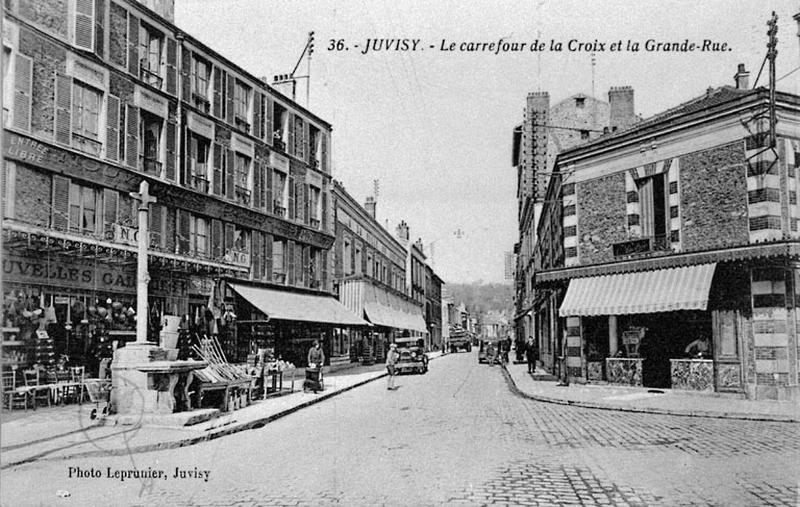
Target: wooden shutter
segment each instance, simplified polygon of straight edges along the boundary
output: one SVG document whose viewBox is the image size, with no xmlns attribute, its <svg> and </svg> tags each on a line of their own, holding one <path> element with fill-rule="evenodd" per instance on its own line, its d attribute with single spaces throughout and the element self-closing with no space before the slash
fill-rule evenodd
<svg viewBox="0 0 800 507">
<path fill-rule="evenodd" d="M 166 208 L 164 243 L 164 247 L 167 252 L 176 252 L 177 211 L 175 208 L 167 207 Z"/>
<path fill-rule="evenodd" d="M 273 102 L 271 98 L 267 96 L 264 100 L 265 108 L 265 126 L 264 139 L 268 145 L 272 146 L 273 140 Z"/>
<path fill-rule="evenodd" d="M 326 290 L 327 286 L 328 274 L 328 251 L 324 250 L 321 253 L 321 265 L 322 263 L 321 270 L 322 276 L 321 281 L 322 285 L 321 290 Z"/>
<path fill-rule="evenodd" d="M 139 50 L 139 19 L 135 16 L 129 13 L 128 18 L 128 72 L 139 78 L 140 67 Z"/>
<path fill-rule="evenodd" d="M 213 100 L 213 115 L 220 119 L 224 119 L 224 112 L 223 91 L 225 80 L 225 72 L 218 67 L 214 67 Z"/>
<path fill-rule="evenodd" d="M 220 259 L 223 254 L 223 225 L 221 221 L 216 219 L 211 219 L 211 229 L 210 233 L 211 239 L 211 254 L 213 259 Z"/>
<path fill-rule="evenodd" d="M 288 113 L 287 138 L 286 154 L 295 155 L 294 149 L 295 135 L 294 127 L 295 125 L 295 117 L 294 113 Z"/>
<path fill-rule="evenodd" d="M 58 230 L 65 230 L 68 228 L 70 179 L 65 177 L 53 175 L 53 182 L 52 209 L 51 227 Z"/>
<path fill-rule="evenodd" d="M 223 184 L 224 162 L 224 149 L 222 145 L 218 143 L 214 143 L 213 152 L 214 150 L 213 159 L 213 175 L 212 190 L 214 195 L 221 196 L 223 195 Z"/>
<path fill-rule="evenodd" d="M 235 83 L 235 79 L 233 75 L 227 74 L 227 84 L 225 100 L 226 116 L 226 121 L 231 124 L 235 123 L 234 122 L 234 103 Z"/>
<path fill-rule="evenodd" d="M 73 43 L 77 48 L 92 51 L 94 50 L 94 33 L 95 27 L 94 19 L 95 15 L 94 10 L 94 0 L 74 0 L 74 8 Z"/>
<path fill-rule="evenodd" d="M 253 135 L 257 138 L 261 139 L 262 135 L 262 94 L 256 90 L 253 90 L 253 98 L 254 102 L 253 109 Z"/>
<path fill-rule="evenodd" d="M 166 180 L 175 181 L 176 175 L 176 159 L 177 155 L 176 151 L 177 149 L 176 145 L 177 127 L 176 123 L 171 119 L 167 121 L 166 130 Z"/>
<path fill-rule="evenodd" d="M 264 266 L 264 271 L 265 277 L 268 281 L 272 281 L 272 268 L 273 264 L 272 259 L 272 253 L 273 235 L 264 232 L 264 246 L 263 250 Z"/>
<path fill-rule="evenodd" d="M 179 254 L 188 254 L 190 251 L 191 223 L 190 225 L 191 217 L 189 212 L 185 210 L 178 210 L 177 213 L 178 226 L 177 228 L 178 232 L 177 241 L 177 250 Z"/>
<path fill-rule="evenodd" d="M 138 144 L 139 122 L 139 112 L 137 106 L 126 105 L 125 150 L 125 161 L 127 166 L 134 168 L 138 168 Z"/>
<path fill-rule="evenodd" d="M 119 98 L 112 95 L 108 95 L 107 100 L 106 142 L 105 150 L 107 159 L 113 161 L 119 161 L 119 125 L 120 117 L 119 113 L 120 103 Z"/>
<path fill-rule="evenodd" d="M 104 22 L 106 18 L 106 7 L 105 0 L 96 0 L 95 5 L 94 21 L 95 39 L 95 54 L 102 59 L 104 58 L 105 52 Z"/>
<path fill-rule="evenodd" d="M 265 172 L 264 185 L 264 206 L 268 214 L 274 212 L 273 196 L 272 184 L 273 186 L 273 172 L 272 168 L 265 164 L 264 168 Z"/>
<path fill-rule="evenodd" d="M 288 203 L 287 218 L 291 220 L 295 219 L 295 185 L 293 176 L 288 176 Z"/>
<path fill-rule="evenodd" d="M 192 102 L 191 98 L 192 82 L 193 73 L 192 72 L 193 65 L 192 58 L 192 52 L 185 46 L 181 48 L 181 77 L 182 97 L 185 102 Z"/>
<path fill-rule="evenodd" d="M 117 191 L 109 189 L 103 189 L 103 212 L 104 230 L 108 239 L 113 239 L 113 224 L 118 223 L 118 216 L 119 194 Z"/>
<path fill-rule="evenodd" d="M 0 183 L 0 188 L 2 188 L 2 194 L 0 194 L 0 201 L 2 204 L 2 218 L 14 218 L 14 208 L 16 181 L 16 164 L 11 161 L 6 161 L 4 167 L 0 166 L 0 177 L 2 180 Z"/>
<path fill-rule="evenodd" d="M 311 267 L 311 257 L 310 248 L 308 245 L 304 245 L 302 249 L 302 257 L 303 255 L 302 264 L 302 272 L 304 281 L 306 286 L 310 285 L 310 282 L 312 279 L 310 267 Z"/>
<path fill-rule="evenodd" d="M 327 206 L 328 195 L 327 191 L 321 190 L 321 205 L 322 209 L 321 216 L 320 221 L 321 219 L 321 227 L 323 231 L 327 231 L 332 230 L 328 226 L 327 217 L 328 213 Z"/>
<path fill-rule="evenodd" d="M 295 261 L 294 265 L 295 273 L 295 279 L 296 285 L 302 285 L 305 280 L 304 274 L 305 271 L 303 263 L 303 250 L 305 246 L 296 242 L 294 250 L 295 252 Z"/>
<path fill-rule="evenodd" d="M 310 126 L 307 121 L 303 121 L 303 125 L 302 156 L 304 161 L 309 162 L 310 158 L 310 147 L 309 143 L 310 139 Z"/>
<path fill-rule="evenodd" d="M 71 141 L 71 117 L 72 95 L 72 77 L 60 74 L 56 74 L 55 106 L 55 126 L 54 130 L 56 142 L 65 145 L 70 145 Z"/>
<path fill-rule="evenodd" d="M 286 251 L 284 255 L 284 264 L 287 275 L 287 283 L 290 285 L 294 285 L 295 277 L 294 267 L 295 263 L 294 251 L 295 249 L 295 242 L 289 239 L 286 246 Z"/>
<path fill-rule="evenodd" d="M 303 206 L 304 222 L 307 226 L 310 221 L 310 189 L 308 184 L 303 184 L 303 195 L 304 193 Z"/>
<path fill-rule="evenodd" d="M 262 209 L 262 198 L 263 176 L 263 165 L 260 160 L 254 160 L 252 164 L 253 170 L 253 183 L 252 202 L 252 206 L 257 209 Z"/>
<path fill-rule="evenodd" d="M 251 274 L 253 279 L 261 279 L 263 276 L 263 258 L 263 233 L 259 231 L 253 231 L 252 237 L 253 239 L 253 245 L 251 259 L 252 257 L 252 270 Z"/>
<path fill-rule="evenodd" d="M 234 245 L 235 228 L 233 223 L 224 223 L 224 242 L 223 251 L 226 252 L 232 249 Z"/>
<path fill-rule="evenodd" d="M 225 197 L 232 200 L 235 198 L 235 178 L 234 178 L 236 167 L 235 169 L 234 151 L 230 149 L 226 149 L 227 157 L 226 155 L 225 177 Z"/>
<path fill-rule="evenodd" d="M 327 132 L 320 132 L 320 169 L 325 173 L 329 173 L 328 160 L 328 143 L 329 141 Z"/>
<path fill-rule="evenodd" d="M 175 40 L 168 37 L 166 40 L 166 92 L 173 95 L 177 95 L 177 45 Z"/>
<path fill-rule="evenodd" d="M 163 230 L 165 207 L 160 204 L 151 204 L 149 212 L 149 221 L 150 243 L 151 248 L 162 249 L 164 242 L 164 230 Z"/>
<path fill-rule="evenodd" d="M 33 61 L 30 57 L 16 53 L 15 60 L 13 116 L 13 127 L 27 131 L 31 131 L 32 103 Z"/>
</svg>

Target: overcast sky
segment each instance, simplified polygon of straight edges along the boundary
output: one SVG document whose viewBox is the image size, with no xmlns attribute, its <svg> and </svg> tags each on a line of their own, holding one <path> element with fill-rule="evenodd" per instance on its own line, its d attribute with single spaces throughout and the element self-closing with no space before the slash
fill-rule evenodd
<svg viewBox="0 0 800 507">
<path fill-rule="evenodd" d="M 529 91 L 549 91 L 552 104 L 579 92 L 592 94 L 592 72 L 590 52 L 566 50 L 569 40 L 605 43 L 604 51 L 596 52 L 595 95 L 604 100 L 610 86 L 631 85 L 635 90 L 636 113 L 647 117 L 702 93 L 710 86 L 732 84 L 737 63 L 745 63 L 753 82 L 766 52 L 766 22 L 773 10 L 779 15 L 778 78 L 800 66 L 800 44 L 792 15 L 800 11 L 800 1 L 669 1 L 491 1 L 479 2 L 412 0 L 343 1 L 325 0 L 176 0 L 176 24 L 255 75 L 266 76 L 291 72 L 304 46 L 308 32 L 315 31 L 316 44 L 311 64 L 310 110 L 333 124 L 333 174 L 360 202 L 373 193 L 373 180 L 379 180 L 378 219 L 392 231 L 402 218 L 410 224 L 412 238 L 422 237 L 426 245 L 433 242 L 434 266 L 446 283 L 503 280 L 503 253 L 511 250 L 516 239 L 515 169 L 511 166 L 512 128 L 522 120 L 525 97 Z M 682 53 L 610 52 L 612 42 L 651 39 L 666 42 L 713 40 L 727 43 L 731 51 Z M 497 53 L 440 52 L 441 42 L 494 42 L 499 39 L 528 44 L 523 52 Z M 368 38 L 420 38 L 422 51 L 360 54 Z M 563 41 L 564 51 L 528 52 L 535 39 Z M 799 70 L 779 81 L 779 89 L 800 94 Z M 343 39 L 349 51 L 329 51 L 330 39 Z M 298 84 L 298 102 L 305 105 L 305 84 Z M 766 85 L 766 69 L 758 85 Z M 459 239 L 453 232 L 459 229 L 465 233 Z"/>
</svg>

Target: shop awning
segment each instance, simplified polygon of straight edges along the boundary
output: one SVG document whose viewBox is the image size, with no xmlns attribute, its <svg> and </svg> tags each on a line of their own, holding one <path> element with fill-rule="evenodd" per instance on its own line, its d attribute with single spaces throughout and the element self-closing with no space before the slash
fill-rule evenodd
<svg viewBox="0 0 800 507">
<path fill-rule="evenodd" d="M 260 288 L 230 283 L 230 287 L 259 310 L 272 319 L 324 323 L 344 326 L 369 325 L 369 323 L 351 312 L 334 298 L 330 297 L 295 293 L 291 292 Z"/>
<path fill-rule="evenodd" d="M 427 332 L 425 321 L 421 313 L 410 313 L 381 304 L 377 302 L 368 302 L 364 304 L 364 310 L 370 322 L 376 325 L 421 332 Z"/>
<path fill-rule="evenodd" d="M 618 315 L 662 312 L 680 310 L 703 310 L 707 308 L 710 287 L 717 263 L 695 265 L 649 271 L 571 279 L 559 313 L 561 317 L 576 316 Z"/>
</svg>

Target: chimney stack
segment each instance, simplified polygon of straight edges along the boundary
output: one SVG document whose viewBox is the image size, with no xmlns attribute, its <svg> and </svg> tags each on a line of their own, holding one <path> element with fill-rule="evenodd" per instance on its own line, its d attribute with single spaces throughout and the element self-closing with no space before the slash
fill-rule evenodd
<svg viewBox="0 0 800 507">
<path fill-rule="evenodd" d="M 737 89 L 741 90 L 745 90 L 749 89 L 749 72 L 745 70 L 745 64 L 741 63 L 738 66 L 737 72 L 734 76 L 735 84 Z"/>
<path fill-rule="evenodd" d="M 369 215 L 374 219 L 376 218 L 376 202 L 373 196 L 368 196 L 365 203 L 364 207 Z"/>
<path fill-rule="evenodd" d="M 634 109 L 634 89 L 630 86 L 621 86 L 619 87 L 611 87 L 608 93 L 609 109 L 609 123 L 613 130 L 615 126 L 619 130 L 623 130 L 637 121 Z"/>
<path fill-rule="evenodd" d="M 403 219 L 398 225 L 396 230 L 396 234 L 399 239 L 404 243 L 408 242 L 410 237 L 409 234 L 409 228 L 406 222 Z"/>
</svg>

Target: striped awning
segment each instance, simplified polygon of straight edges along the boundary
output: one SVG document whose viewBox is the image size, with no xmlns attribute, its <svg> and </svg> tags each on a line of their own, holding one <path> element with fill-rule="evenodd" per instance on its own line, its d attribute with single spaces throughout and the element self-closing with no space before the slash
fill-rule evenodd
<svg viewBox="0 0 800 507">
<path fill-rule="evenodd" d="M 648 271 L 607 275 L 572 279 L 558 314 L 563 317 L 574 316 L 617 315 L 662 312 L 681 310 L 705 310 L 708 304 L 709 292 L 716 265 L 716 263 L 704 264 Z"/>
</svg>

